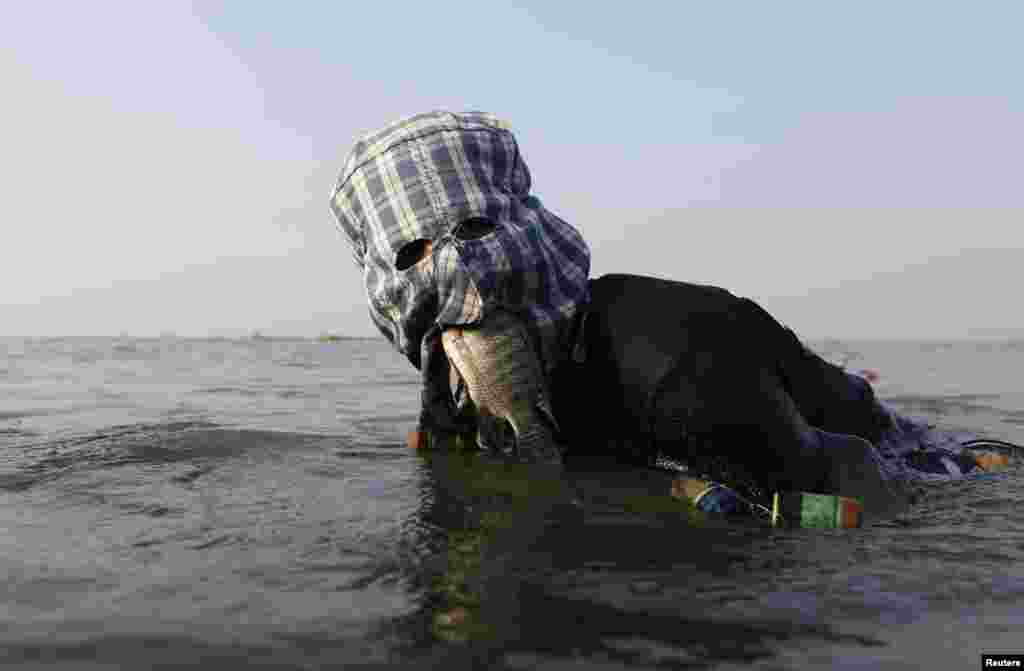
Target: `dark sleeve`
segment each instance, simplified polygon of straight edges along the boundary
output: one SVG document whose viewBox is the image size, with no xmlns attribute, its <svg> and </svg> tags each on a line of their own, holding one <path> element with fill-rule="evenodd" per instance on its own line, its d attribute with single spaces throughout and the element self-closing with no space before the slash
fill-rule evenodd
<svg viewBox="0 0 1024 671">
<path fill-rule="evenodd" d="M 888 416 L 878 403 L 873 390 L 868 382 L 823 359 L 804 345 L 793 331 L 783 326 L 758 304 L 743 297 L 737 306 L 745 321 L 769 343 L 764 352 L 774 367 L 785 389 L 794 400 L 798 409 L 810 425 L 829 432 L 852 434 L 876 443 L 889 424 Z"/>
<path fill-rule="evenodd" d="M 875 441 L 880 435 L 882 417 L 870 386 L 814 354 L 756 303 L 716 287 L 627 275 L 608 275 L 593 281 L 585 332 L 586 362 L 555 385 L 556 413 L 574 451 L 624 453 L 643 460 L 654 450 L 737 457 L 759 471 L 795 472 L 797 465 L 808 461 L 807 426 Z"/>
</svg>

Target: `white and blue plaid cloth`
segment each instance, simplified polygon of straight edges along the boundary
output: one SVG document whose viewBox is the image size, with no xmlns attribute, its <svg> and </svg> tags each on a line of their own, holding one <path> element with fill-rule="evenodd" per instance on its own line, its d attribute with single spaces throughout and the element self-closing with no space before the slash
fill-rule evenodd
<svg viewBox="0 0 1024 671">
<path fill-rule="evenodd" d="M 542 365 L 549 373 L 567 353 L 569 331 L 579 308 L 587 302 L 590 252 L 580 232 L 548 210 L 530 193 L 531 177 L 511 130 L 495 116 L 481 112 L 455 113 L 435 111 L 402 119 L 359 140 L 349 155 L 330 196 L 330 209 L 353 247 L 355 263 L 362 269 L 371 318 L 379 329 L 424 375 L 424 405 L 433 407 L 434 418 L 444 424 L 445 396 L 450 397 L 448 362 L 439 353 L 439 330 L 450 325 L 472 325 L 497 308 L 515 313 L 531 333 Z M 406 267 L 397 261 L 402 248 L 419 240 L 432 242 L 431 261 Z M 466 239 L 455 235 L 460 224 L 483 218 L 494 230 L 481 237 Z"/>
</svg>

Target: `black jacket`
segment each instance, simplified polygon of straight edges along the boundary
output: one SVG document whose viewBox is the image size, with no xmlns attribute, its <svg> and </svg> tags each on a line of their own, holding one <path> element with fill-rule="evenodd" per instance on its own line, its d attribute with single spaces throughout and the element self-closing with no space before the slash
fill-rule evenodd
<svg viewBox="0 0 1024 671">
<path fill-rule="evenodd" d="M 570 360 L 557 371 L 552 384 L 556 415 L 571 454 L 612 452 L 634 461 L 646 461 L 659 451 L 691 461 L 723 460 L 761 475 L 754 478 L 767 485 L 780 486 L 821 452 L 807 441 L 808 428 L 856 435 L 875 443 L 888 422 L 867 382 L 822 359 L 806 348 L 795 335 L 754 302 L 717 287 L 615 273 L 590 281 L 591 302 L 581 321 L 578 337 L 585 349 L 584 362 Z"/>
</svg>

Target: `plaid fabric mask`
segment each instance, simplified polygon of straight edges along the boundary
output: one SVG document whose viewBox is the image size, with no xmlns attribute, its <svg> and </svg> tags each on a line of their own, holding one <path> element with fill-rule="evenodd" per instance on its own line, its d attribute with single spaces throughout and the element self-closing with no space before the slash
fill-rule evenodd
<svg viewBox="0 0 1024 671">
<path fill-rule="evenodd" d="M 448 363 L 440 349 L 440 332 L 445 326 L 477 324 L 498 308 L 515 314 L 531 334 L 543 369 L 548 373 L 565 357 L 569 329 L 578 310 L 588 300 L 589 250 L 578 231 L 542 206 L 540 200 L 529 194 L 532 179 L 509 127 L 490 114 L 432 112 L 403 119 L 359 140 L 346 161 L 330 197 L 330 209 L 353 247 L 355 261 L 363 273 L 370 315 L 379 330 L 424 374 L 424 413 L 432 416 L 434 426 L 447 424 L 452 416 Z M 483 223 L 483 235 L 465 235 L 466 229 Z"/>
</svg>

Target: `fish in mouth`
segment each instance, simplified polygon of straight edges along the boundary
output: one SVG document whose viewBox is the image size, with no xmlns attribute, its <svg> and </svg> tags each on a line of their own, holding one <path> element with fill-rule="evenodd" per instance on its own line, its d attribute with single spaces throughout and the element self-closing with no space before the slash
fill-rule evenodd
<svg viewBox="0 0 1024 671">
<path fill-rule="evenodd" d="M 482 448 L 527 461 L 549 463 L 561 463 L 563 447 L 557 439 L 557 424 L 550 400 L 550 392 L 546 377 L 541 369 L 527 330 L 512 314 L 497 310 L 476 328 L 449 327 L 442 332 L 442 342 L 445 353 L 466 385 L 469 396 L 476 409 L 478 421 L 478 443 Z"/>
</svg>

